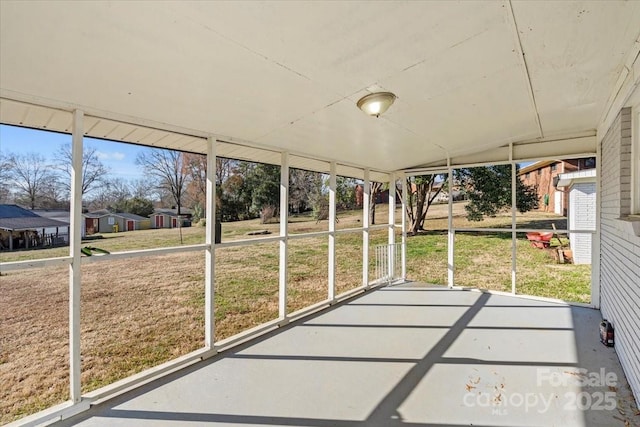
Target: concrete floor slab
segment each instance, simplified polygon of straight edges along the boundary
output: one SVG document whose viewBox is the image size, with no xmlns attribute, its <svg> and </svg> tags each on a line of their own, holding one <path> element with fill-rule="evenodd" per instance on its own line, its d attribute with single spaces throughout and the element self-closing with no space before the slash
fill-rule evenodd
<svg viewBox="0 0 640 427">
<path fill-rule="evenodd" d="M 598 342 L 598 325 L 601 318 L 598 310 L 508 296 L 407 284 L 369 292 L 347 302 L 132 391 L 92 408 L 89 412 L 63 422 L 59 426 L 307 426 L 311 427 L 410 426 L 523 426 L 602 427 L 633 425 L 640 419 L 614 350 Z M 584 379 L 602 372 L 616 376 L 613 384 L 588 384 Z"/>
</svg>

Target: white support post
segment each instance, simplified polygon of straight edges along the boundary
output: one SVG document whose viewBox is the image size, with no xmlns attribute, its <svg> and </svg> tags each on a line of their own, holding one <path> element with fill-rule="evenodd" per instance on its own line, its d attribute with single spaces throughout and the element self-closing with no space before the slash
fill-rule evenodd
<svg viewBox="0 0 640 427">
<path fill-rule="evenodd" d="M 448 287 L 451 288 L 454 286 L 454 277 L 455 233 L 453 226 L 453 170 L 450 163 L 450 158 L 447 159 L 448 167 L 448 239 L 447 245 L 448 255 L 448 270 L 447 279 Z"/>
<path fill-rule="evenodd" d="M 601 234 L 601 194 L 602 190 L 601 153 L 601 141 L 598 141 L 596 149 L 596 228 L 595 232 L 592 236 L 592 248 L 591 288 L 591 303 L 594 308 L 599 309 L 600 307 L 600 286 L 601 242 L 600 238 Z"/>
<path fill-rule="evenodd" d="M 328 299 L 332 301 L 335 299 L 336 285 L 336 245 L 335 236 L 336 224 L 336 189 L 337 185 L 336 168 L 336 163 L 331 161 L 330 170 L 329 193 L 329 231 L 328 254 Z"/>
<path fill-rule="evenodd" d="M 516 295 L 517 265 L 517 242 L 516 223 L 517 201 L 517 195 L 516 193 L 517 189 L 516 180 L 518 179 L 516 175 L 517 173 L 516 164 L 513 160 L 513 143 L 511 143 L 509 147 L 509 153 L 511 165 L 511 191 L 512 195 L 511 200 L 512 208 L 511 206 L 512 222 L 511 226 L 512 230 L 512 259 L 511 274 L 512 294 Z"/>
<path fill-rule="evenodd" d="M 388 256 L 388 265 L 389 271 L 388 271 L 390 280 L 393 280 L 395 269 L 395 210 L 396 206 L 395 202 L 396 200 L 396 178 L 394 173 L 390 173 L 389 178 L 389 198 L 388 202 L 389 210 L 389 217 L 388 222 L 389 226 L 388 231 L 388 243 L 389 247 Z"/>
<path fill-rule="evenodd" d="M 402 273 L 401 277 L 404 282 L 407 278 L 407 267 L 406 263 L 407 259 L 407 210 L 408 190 L 407 183 L 406 174 L 402 174 L 402 202 L 401 206 L 402 212 L 402 233 L 401 262 L 402 264 L 401 269 Z"/>
<path fill-rule="evenodd" d="M 280 197 L 280 239 L 279 268 L 279 319 L 284 320 L 287 315 L 287 310 L 286 306 L 287 302 L 288 258 L 288 253 L 287 249 L 288 243 L 288 228 L 289 174 L 289 154 L 284 151 L 281 155 Z"/>
<path fill-rule="evenodd" d="M 215 288 L 215 258 L 216 224 L 217 220 L 216 209 L 216 185 L 215 181 L 216 173 L 216 141 L 213 137 L 208 137 L 207 164 L 206 201 L 206 219 L 205 240 L 207 247 L 205 254 L 205 346 L 209 349 L 213 348 L 215 341 L 215 322 L 214 318 L 215 308 L 214 300 Z"/>
<path fill-rule="evenodd" d="M 71 192 L 71 200 L 69 236 L 71 263 L 69 267 L 69 340 L 70 362 L 70 399 L 74 404 L 81 401 L 81 350 L 80 346 L 81 334 L 80 316 L 81 290 L 81 259 L 82 225 L 82 181 L 83 173 L 82 169 L 83 149 L 84 115 L 83 111 L 75 110 L 73 114 L 72 145 Z"/>
<path fill-rule="evenodd" d="M 370 236 L 369 232 L 370 222 L 370 197 L 371 193 L 370 188 L 370 173 L 369 169 L 364 169 L 363 196 L 363 216 L 362 220 L 363 230 L 363 254 L 362 252 L 363 262 L 362 281 L 363 286 L 369 286 L 369 250 Z"/>
</svg>

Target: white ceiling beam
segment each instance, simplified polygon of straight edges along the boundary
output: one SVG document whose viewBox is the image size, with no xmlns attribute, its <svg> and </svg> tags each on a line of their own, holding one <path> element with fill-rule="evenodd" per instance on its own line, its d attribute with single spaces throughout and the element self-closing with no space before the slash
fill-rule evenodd
<svg viewBox="0 0 640 427">
<path fill-rule="evenodd" d="M 173 149 L 206 155 L 209 136 L 218 142 L 218 156 L 241 160 L 275 164 L 279 164 L 283 149 L 263 144 L 255 143 L 234 138 L 224 138 L 213 135 L 202 137 L 197 131 L 187 130 L 142 119 L 121 116 L 116 114 L 106 114 L 107 117 L 88 112 L 85 116 L 86 127 L 84 136 L 151 147 Z M 73 106 L 53 102 L 41 101 L 32 97 L 13 98 L 0 96 L 0 123 L 62 133 L 70 133 L 72 113 L 67 109 Z M 328 174 L 331 161 L 336 161 L 338 174 L 344 176 L 363 179 L 365 167 L 338 159 L 319 158 L 293 151 L 291 166 Z M 388 171 L 371 169 L 371 180 L 383 182 L 388 180 Z M 120 126 L 130 127 L 131 131 L 109 140 L 109 136 Z M 51 120 L 56 115 L 61 116 L 62 120 Z"/>
<path fill-rule="evenodd" d="M 535 119 L 538 129 L 540 138 L 544 138 L 544 134 L 541 123 L 540 116 L 536 101 L 535 95 L 532 84 L 527 59 L 524 52 L 516 18 L 513 9 L 511 0 L 505 2 L 505 8 L 507 11 L 508 19 L 515 41 L 515 47 L 521 61 L 523 71 L 527 84 L 528 93 L 535 115 Z"/>
<path fill-rule="evenodd" d="M 470 155 L 451 158 L 449 164 L 445 161 L 401 171 L 407 174 L 412 175 L 439 173 L 443 173 L 449 165 L 455 168 L 464 168 L 515 163 L 522 163 L 532 161 L 556 159 L 564 159 L 590 157 L 594 156 L 596 152 L 597 140 L 595 135 L 534 142 L 523 144 L 513 144 L 513 153 L 511 157 L 509 146 L 502 147 Z"/>
<path fill-rule="evenodd" d="M 574 138 L 519 145 L 514 145 L 514 161 L 519 162 L 524 162 L 551 159 L 563 159 L 592 157 L 596 155 L 597 140 L 595 136 Z"/>
<path fill-rule="evenodd" d="M 640 33 L 635 42 L 633 47 L 627 56 L 623 67 L 620 73 L 615 86 L 607 102 L 598 126 L 598 134 L 602 139 L 611 125 L 621 109 L 625 106 L 640 84 Z"/>
<path fill-rule="evenodd" d="M 80 110 L 84 111 L 86 117 L 93 117 L 125 123 L 135 124 L 144 127 L 172 132 L 203 138 L 205 141 L 211 134 L 207 132 L 184 128 L 179 126 L 169 124 L 155 121 L 97 109 L 72 103 L 49 99 L 37 96 L 20 93 L 2 88 L 0 88 L 0 98 L 8 100 L 41 107 L 45 107 L 70 113 L 76 110 Z M 222 135 L 215 135 L 216 138 L 222 138 Z"/>
</svg>

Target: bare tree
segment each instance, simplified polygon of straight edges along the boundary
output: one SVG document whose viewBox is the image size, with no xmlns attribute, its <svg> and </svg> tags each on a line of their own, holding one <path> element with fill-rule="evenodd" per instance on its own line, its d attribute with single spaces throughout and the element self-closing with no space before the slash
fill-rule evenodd
<svg viewBox="0 0 640 427">
<path fill-rule="evenodd" d="M 406 212 L 410 222 L 409 233 L 415 235 L 424 228 L 424 223 L 428 210 L 442 190 L 443 186 L 437 186 L 438 181 L 437 178 L 441 175 L 445 181 L 448 174 L 440 175 L 427 175 L 407 177 L 408 200 L 406 202 Z M 402 191 L 399 187 L 397 191 Z M 449 197 L 452 196 L 450 191 Z"/>
<path fill-rule="evenodd" d="M 206 156 L 202 155 L 187 153 L 183 153 L 183 163 L 186 169 L 189 179 L 186 190 L 186 192 L 192 206 L 198 205 L 202 207 L 206 205 L 206 193 L 207 171 L 207 160 Z"/>
<path fill-rule="evenodd" d="M 131 194 L 135 197 L 149 199 L 151 199 L 154 195 L 159 198 L 153 184 L 146 179 L 137 179 L 130 181 L 130 185 Z"/>
<path fill-rule="evenodd" d="M 300 213 L 307 209 L 315 206 L 321 196 L 323 183 L 322 174 L 315 172 L 299 169 L 291 168 L 289 172 L 289 203 L 295 213 Z"/>
<path fill-rule="evenodd" d="M 378 195 L 382 192 L 384 186 L 382 182 L 371 181 L 370 184 L 370 203 L 369 207 L 370 219 L 370 224 L 374 225 L 375 221 L 376 207 Z"/>
<path fill-rule="evenodd" d="M 231 175 L 234 167 L 238 161 L 222 157 L 216 157 L 216 181 L 215 179 L 216 187 L 216 221 L 219 222 L 222 220 L 223 204 L 227 201 L 224 196 L 224 187 L 223 187 Z M 203 209 L 203 214 L 207 212 Z"/>
<path fill-rule="evenodd" d="M 177 207 L 177 214 L 181 215 L 181 210 L 183 198 L 189 179 L 188 170 L 184 163 L 184 157 L 181 152 L 161 149 L 151 149 L 140 152 L 136 159 L 136 164 L 143 167 L 147 174 L 155 180 L 159 189 L 168 191 L 171 195 Z"/>
<path fill-rule="evenodd" d="M 132 197 L 131 190 L 128 182 L 120 178 L 115 178 L 108 181 L 106 185 L 109 191 L 110 202 L 108 207 L 116 211 L 125 211 L 125 205 L 127 200 Z"/>
<path fill-rule="evenodd" d="M 9 182 L 11 178 L 9 157 L 6 155 L 0 152 L 0 203 L 6 203 L 10 200 L 11 192 Z"/>
<path fill-rule="evenodd" d="M 69 209 L 70 203 L 67 192 L 60 183 L 60 180 L 58 176 L 54 176 L 51 180 L 48 180 L 42 188 L 42 196 L 37 206 L 44 209 Z"/>
<path fill-rule="evenodd" d="M 85 147 L 83 151 L 82 166 L 82 193 L 83 195 L 103 184 L 109 171 L 98 158 L 96 149 Z M 57 163 L 54 167 L 63 172 L 68 179 L 62 180 L 61 184 L 66 191 L 70 193 L 71 183 L 72 159 L 72 149 L 70 144 L 64 144 L 55 154 L 54 159 Z"/>
<path fill-rule="evenodd" d="M 234 160 L 226 158 L 220 157 L 216 157 L 216 186 L 221 187 L 222 185 L 230 175 L 234 164 Z"/>
<path fill-rule="evenodd" d="M 18 197 L 24 200 L 27 205 L 33 210 L 40 205 L 47 195 L 47 190 L 56 180 L 56 176 L 49 164 L 47 164 L 44 157 L 36 153 L 29 153 L 24 155 L 8 154 L 6 162 L 7 162 L 10 179 L 16 187 Z"/>
<path fill-rule="evenodd" d="M 103 181 L 101 186 L 94 192 L 95 194 L 90 203 L 91 210 L 100 209 L 121 210 L 127 200 L 133 196 L 129 185 L 125 180 L 118 178 L 109 179 L 105 178 Z"/>
</svg>

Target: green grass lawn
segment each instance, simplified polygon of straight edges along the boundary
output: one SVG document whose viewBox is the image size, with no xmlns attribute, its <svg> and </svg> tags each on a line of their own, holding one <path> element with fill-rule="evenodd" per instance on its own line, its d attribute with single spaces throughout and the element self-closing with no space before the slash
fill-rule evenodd
<svg viewBox="0 0 640 427">
<path fill-rule="evenodd" d="M 85 264 L 82 268 L 82 386 L 84 391 L 92 390 L 202 347 L 204 323 L 204 256 L 202 251 L 116 260 Z M 0 350 L 0 424 L 66 400 L 68 393 L 68 269 L 62 266 L 8 272 L 0 280 L 0 336 L 4 338 Z M 276 318 L 278 314 L 279 242 L 261 242 L 249 246 L 216 247 L 216 338 L 221 339 Z M 552 250 L 534 249 L 520 233 L 517 242 L 517 292 L 580 302 L 590 302 L 590 265 L 556 264 Z M 458 232 L 455 237 L 455 284 L 511 292 L 511 234 Z M 328 236 L 291 239 L 288 246 L 288 275 L 287 310 L 291 312 L 326 299 L 328 294 Z M 435 207 L 426 225 L 427 231 L 407 239 L 407 273 L 410 280 L 445 285 L 447 277 L 447 245 L 446 218 L 441 207 Z M 162 229 L 106 234 L 85 244 L 115 252 L 181 245 L 179 229 Z M 362 231 L 336 235 L 336 285 L 338 294 L 362 285 Z M 258 230 L 269 230 L 273 236 L 278 234 L 278 224 L 264 224 L 254 220 L 223 224 L 223 241 L 253 238 L 246 233 Z M 68 255 L 69 247 L 0 253 L 0 262 Z M 328 230 L 327 221 L 317 222 L 309 217 L 297 216 L 288 225 L 290 234 Z M 508 215 L 489 219 L 481 224 L 465 222 L 457 205 L 456 227 L 498 227 L 510 223 Z M 182 244 L 204 243 L 205 227 L 182 228 Z M 354 228 L 360 225 L 361 211 L 340 213 L 339 228 Z M 527 226 L 545 221 L 561 224 L 563 218 L 533 213 L 520 217 Z M 370 232 L 370 245 L 387 244 L 388 229 Z M 387 221 L 388 212 L 385 206 L 377 212 L 378 224 Z M 370 275 L 375 270 L 373 248 L 370 252 Z"/>
<path fill-rule="evenodd" d="M 539 250 L 529 245 L 523 233 L 518 234 L 517 258 L 517 293 L 559 298 L 571 301 L 590 302 L 590 265 L 558 265 L 553 256 L 553 245 L 557 245 L 557 239 L 553 239 L 551 250 Z M 457 232 L 455 243 L 455 281 L 457 285 L 478 287 L 488 289 L 511 291 L 511 233 L 485 233 Z M 408 238 L 407 255 L 407 275 L 412 280 L 441 284 L 446 284 L 447 267 L 446 205 L 435 205 L 431 209 L 425 232 Z M 83 242 L 84 246 L 91 245 L 115 252 L 205 243 L 205 227 L 196 226 L 180 229 L 156 229 L 127 232 L 101 234 L 98 239 Z M 326 282 L 327 262 L 327 237 L 290 241 L 289 267 L 292 287 L 300 277 L 314 277 L 316 281 Z M 362 270 L 362 232 L 337 235 L 337 291 L 345 291 L 361 284 Z M 279 235 L 278 223 L 261 224 L 258 219 L 222 224 L 222 242 L 243 239 L 254 239 Z M 67 256 L 70 251 L 68 247 L 48 249 L 0 252 L 0 262 Z M 454 222 L 456 227 L 510 227 L 510 217 L 508 213 L 476 223 L 466 221 L 462 204 L 455 204 L 454 209 Z M 328 221 L 317 222 L 309 215 L 297 215 L 290 218 L 289 233 L 294 234 L 328 230 Z M 552 222 L 563 229 L 566 219 L 551 214 L 534 212 L 518 215 L 519 225 L 549 227 Z M 338 228 L 359 228 L 362 211 L 339 212 Z M 370 245 L 387 244 L 387 230 L 377 230 L 370 233 Z M 387 221 L 388 211 L 386 205 L 381 205 L 377 213 L 378 224 Z M 250 246 L 238 251 L 242 254 L 261 252 Z M 269 234 L 253 236 L 248 233 L 266 230 Z M 237 266 L 229 265 L 228 268 L 237 270 Z M 370 263 L 376 261 L 372 255 Z M 400 218 L 399 209 L 395 215 Z M 278 251 L 271 254 L 277 257 Z"/>
<path fill-rule="evenodd" d="M 524 235 L 518 234 L 516 255 L 517 293 L 554 298 L 583 303 L 590 303 L 591 265 L 558 264 L 554 255 L 557 246 L 557 242 L 548 249 L 538 249 L 531 246 Z M 494 233 L 483 235 L 476 233 L 456 233 L 455 241 L 454 278 L 456 285 L 478 287 L 478 288 L 511 292 L 511 233 Z M 407 275 L 409 279 L 436 284 L 447 284 L 447 232 L 427 232 L 417 236 L 409 237 L 407 243 Z"/>
</svg>

